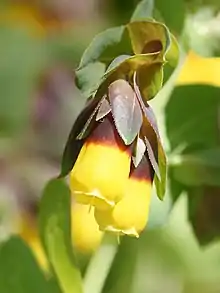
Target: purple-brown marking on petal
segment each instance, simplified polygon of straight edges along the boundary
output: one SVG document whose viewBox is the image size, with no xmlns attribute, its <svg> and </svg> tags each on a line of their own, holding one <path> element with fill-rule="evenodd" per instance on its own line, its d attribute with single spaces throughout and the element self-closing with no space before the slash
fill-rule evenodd
<svg viewBox="0 0 220 293">
<path fill-rule="evenodd" d="M 131 153 L 131 147 L 125 145 L 122 139 L 118 133 L 114 124 L 113 118 L 110 112 L 104 119 L 102 122 L 98 122 L 97 126 L 94 130 L 90 135 L 86 141 L 87 144 L 92 143 L 104 145 L 109 146 L 116 147 L 123 151 L 127 151 L 130 155 Z"/>
<path fill-rule="evenodd" d="M 135 179 L 140 180 L 144 180 L 151 181 L 152 183 L 154 176 L 154 171 L 152 166 L 149 160 L 146 156 L 144 156 L 136 169 L 133 163 L 131 167 L 130 176 L 128 177 Z"/>
</svg>

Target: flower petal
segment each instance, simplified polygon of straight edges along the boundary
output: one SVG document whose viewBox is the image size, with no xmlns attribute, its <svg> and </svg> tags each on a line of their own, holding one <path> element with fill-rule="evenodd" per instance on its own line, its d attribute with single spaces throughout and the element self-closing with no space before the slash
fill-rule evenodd
<svg viewBox="0 0 220 293">
<path fill-rule="evenodd" d="M 80 203 L 92 205 L 100 209 L 105 209 L 113 206 L 123 197 L 125 188 L 129 175 L 131 156 L 130 147 L 125 146 L 122 140 L 115 129 L 111 114 L 108 114 L 103 122 L 99 123 L 97 127 L 89 137 L 84 145 L 72 170 L 70 176 L 70 185 L 72 193 L 75 195 L 76 200 Z"/>
<path fill-rule="evenodd" d="M 120 202 L 117 203 L 115 207 L 110 210 L 102 211 L 95 209 L 95 218 L 99 225 L 101 230 L 109 231 L 120 235 L 124 235 L 124 234 L 136 237 L 139 237 L 140 232 L 144 229 L 147 223 L 148 219 L 149 210 L 153 177 L 153 173 L 152 168 L 149 161 L 144 156 L 138 168 L 133 168 L 127 183 L 126 191 L 125 195 Z"/>
</svg>

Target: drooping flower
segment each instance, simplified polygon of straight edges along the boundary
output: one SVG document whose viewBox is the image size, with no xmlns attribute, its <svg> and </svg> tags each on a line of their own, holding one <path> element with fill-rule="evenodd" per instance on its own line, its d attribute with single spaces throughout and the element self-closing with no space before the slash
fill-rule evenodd
<svg viewBox="0 0 220 293">
<path fill-rule="evenodd" d="M 102 240 L 103 234 L 104 233 L 99 230 L 99 227 L 94 217 L 94 209 L 86 205 L 78 204 L 74 202 L 72 205 L 71 213 L 71 217 L 72 229 L 71 228 L 73 247 L 75 248 L 80 252 L 84 254 L 89 254 L 96 250 Z"/>
<path fill-rule="evenodd" d="M 113 232 L 119 235 L 128 235 L 132 236 L 139 237 L 140 232 L 142 232 L 146 225 L 148 220 L 148 216 L 151 196 L 151 191 L 154 172 L 149 160 L 144 156 L 136 169 L 133 164 L 127 183 L 124 196 L 121 201 L 117 203 L 115 207 L 106 211 L 95 210 L 95 217 L 99 225 L 101 230 Z"/>
<path fill-rule="evenodd" d="M 130 169 L 130 151 L 129 147 L 125 146 L 122 140 L 116 130 L 111 114 L 109 114 L 104 118 L 103 122 L 99 122 L 93 132 L 88 137 L 80 152 L 75 164 L 70 174 L 70 186 L 73 194 L 79 203 L 91 205 L 101 209 L 105 209 L 109 207 L 112 207 L 123 197 L 126 184 Z"/>
<path fill-rule="evenodd" d="M 116 80 L 109 84 L 106 91 L 101 99 L 94 99 L 90 101 L 81 113 L 75 123 L 71 132 L 64 152 L 63 161 L 63 168 L 61 174 L 63 176 L 70 173 L 70 187 L 72 195 L 78 203 L 94 207 L 95 209 L 95 218 L 101 231 L 110 231 L 120 235 L 128 235 L 138 237 L 141 232 L 147 224 L 149 211 L 152 185 L 154 179 L 160 181 L 161 179 L 160 168 L 165 166 L 163 149 L 161 144 L 157 127 L 156 119 L 149 105 L 143 101 L 134 76 L 134 84 L 129 84 L 126 80 L 120 79 Z M 158 161 L 161 157 L 163 165 Z M 164 192 L 161 188 L 160 193 Z"/>
</svg>

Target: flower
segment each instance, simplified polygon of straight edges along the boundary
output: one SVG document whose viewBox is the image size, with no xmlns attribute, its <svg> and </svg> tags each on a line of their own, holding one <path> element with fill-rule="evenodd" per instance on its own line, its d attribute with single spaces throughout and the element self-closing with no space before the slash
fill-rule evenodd
<svg viewBox="0 0 220 293">
<path fill-rule="evenodd" d="M 106 209 L 113 206 L 123 197 L 126 184 L 130 169 L 130 165 L 131 155 L 129 147 L 125 146 L 116 129 L 111 114 L 109 114 L 104 118 L 103 122 L 99 122 L 96 128 L 89 136 L 82 148 L 75 164 L 70 174 L 70 188 L 77 202 L 94 206 L 101 209 Z"/>
<path fill-rule="evenodd" d="M 82 205 L 74 202 L 72 205 L 71 221 L 72 225 L 72 238 L 73 246 L 80 252 L 84 254 L 89 254 L 96 250 L 102 240 L 103 234 L 104 233 L 99 230 L 99 227 L 94 217 L 94 208 L 91 207 L 91 208 L 86 205 Z"/>
<path fill-rule="evenodd" d="M 89 102 L 78 117 L 71 131 L 63 156 L 61 176 L 70 173 L 70 190 L 76 202 L 85 205 L 88 215 L 90 208 L 94 209 L 95 219 L 100 230 L 112 232 L 118 235 L 126 235 L 138 237 L 147 224 L 150 204 L 152 185 L 154 178 L 159 191 L 163 197 L 165 183 L 164 174 L 159 171 L 165 171 L 166 165 L 165 156 L 159 136 L 156 119 L 150 106 L 143 101 L 134 76 L 133 85 L 122 79 L 115 80 L 108 85 L 108 89 L 101 99 L 96 97 Z M 88 230 L 84 227 L 85 233 L 89 234 Z"/>
<path fill-rule="evenodd" d="M 103 230 L 118 233 L 118 235 L 128 235 L 132 236 L 139 237 L 140 232 L 144 229 L 147 223 L 151 196 L 151 190 L 153 178 L 154 173 L 149 160 L 144 156 L 136 169 L 133 164 L 127 184 L 124 196 L 121 201 L 117 203 L 115 207 L 106 211 L 95 210 L 95 217 L 102 231 Z"/>
</svg>

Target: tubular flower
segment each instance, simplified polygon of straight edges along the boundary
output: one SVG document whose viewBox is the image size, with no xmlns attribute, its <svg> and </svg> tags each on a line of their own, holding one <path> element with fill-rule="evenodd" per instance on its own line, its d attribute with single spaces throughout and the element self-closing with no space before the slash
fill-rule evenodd
<svg viewBox="0 0 220 293">
<path fill-rule="evenodd" d="M 140 232 L 144 229 L 147 223 L 150 203 L 152 182 L 153 180 L 153 170 L 148 159 L 144 156 L 136 169 L 133 165 L 126 187 L 125 194 L 121 201 L 117 203 L 115 207 L 106 211 L 95 210 L 95 218 L 99 225 L 101 230 L 113 232 L 119 235 L 128 235 L 132 236 L 139 237 Z"/>
<path fill-rule="evenodd" d="M 72 239 L 73 245 L 76 249 L 82 253 L 87 254 L 89 254 L 96 250 L 102 240 L 103 234 L 104 233 L 99 230 L 99 227 L 94 217 L 94 208 L 91 208 L 85 205 L 78 204 L 73 202 L 71 216 L 72 230 L 71 228 L 72 234 Z"/>
<path fill-rule="evenodd" d="M 163 171 L 166 167 L 165 156 L 160 140 L 155 117 L 149 105 L 143 101 L 134 76 L 132 85 L 122 79 L 116 80 L 109 84 L 107 93 L 100 98 L 95 98 L 90 101 L 78 117 L 72 129 L 64 151 L 61 176 L 65 176 L 70 172 L 70 186 L 71 192 L 76 202 L 85 205 L 89 214 L 89 206 L 94 208 L 95 219 L 101 231 L 109 231 L 114 232 L 118 235 L 128 235 L 137 237 L 147 224 L 150 203 L 152 183 L 154 179 L 161 198 L 164 193 L 165 179 Z"/>
<path fill-rule="evenodd" d="M 129 173 L 130 167 L 130 154 L 129 147 L 126 147 L 115 129 L 113 119 L 109 113 L 103 122 L 99 123 L 93 132 L 89 136 L 82 148 L 70 175 L 70 184 L 71 190 L 77 202 L 94 206 L 101 209 L 112 207 L 123 197 L 125 187 Z"/>
</svg>

